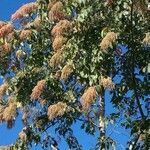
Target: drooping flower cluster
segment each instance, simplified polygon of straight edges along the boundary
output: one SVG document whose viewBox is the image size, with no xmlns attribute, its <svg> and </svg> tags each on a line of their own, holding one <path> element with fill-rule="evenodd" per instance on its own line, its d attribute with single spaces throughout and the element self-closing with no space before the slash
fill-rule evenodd
<svg viewBox="0 0 150 150">
<path fill-rule="evenodd" d="M 29 116 L 29 113 L 25 112 L 22 117 L 22 121 L 24 125 L 27 125 Z"/>
<path fill-rule="evenodd" d="M 51 35 L 54 37 L 62 35 L 65 35 L 69 33 L 71 29 L 71 25 L 72 26 L 70 21 L 69 21 L 65 19 L 66 20 L 60 20 L 54 27 L 51 32 Z"/>
<path fill-rule="evenodd" d="M 73 71 L 73 66 L 69 64 L 68 64 L 66 65 L 65 65 L 61 71 L 61 77 L 59 77 L 63 80 L 66 80 L 68 77 Z"/>
<path fill-rule="evenodd" d="M 55 74 L 54 76 L 56 80 L 57 78 L 57 80 L 60 79 L 61 75 L 61 70 L 58 70 Z"/>
<path fill-rule="evenodd" d="M 106 4 L 107 6 L 111 6 L 116 2 L 113 0 L 106 0 Z"/>
<path fill-rule="evenodd" d="M 150 32 L 146 33 L 146 35 L 144 39 L 143 38 L 143 43 L 147 45 L 149 45 L 150 43 Z"/>
<path fill-rule="evenodd" d="M 26 4 L 19 8 L 11 17 L 12 21 L 13 20 L 19 19 L 24 17 L 24 15 L 28 14 L 34 11 L 38 8 L 38 4 L 33 2 Z"/>
<path fill-rule="evenodd" d="M 41 19 L 38 15 L 34 20 L 35 21 L 27 23 L 24 27 L 27 29 L 28 28 L 34 27 L 36 30 L 40 30 L 42 25 L 41 23 L 42 23 Z"/>
<path fill-rule="evenodd" d="M 140 133 L 139 140 L 140 141 L 144 141 L 146 138 L 146 133 L 142 133 L 141 135 Z"/>
<path fill-rule="evenodd" d="M 10 52 L 12 47 L 11 46 L 10 42 L 15 38 L 10 35 L 13 35 L 14 31 L 13 33 L 14 28 L 12 24 L 1 21 L 0 22 L 0 38 L 4 39 L 0 42 L 2 42 L 0 45 L 0 55 L 1 59 L 3 57 Z"/>
<path fill-rule="evenodd" d="M 48 118 L 50 121 L 56 118 L 57 117 L 61 116 L 65 113 L 67 106 L 66 104 L 62 102 L 57 102 L 59 103 L 51 105 L 48 107 L 48 111 L 47 114 Z"/>
<path fill-rule="evenodd" d="M 8 88 L 8 83 L 6 82 L 0 86 L 0 98 L 2 98 Z"/>
<path fill-rule="evenodd" d="M 25 131 L 26 129 L 25 128 L 19 133 L 19 137 L 22 141 L 26 142 L 27 140 L 27 135 Z"/>
<path fill-rule="evenodd" d="M 53 42 L 52 46 L 55 51 L 60 50 L 61 50 L 61 49 L 66 42 L 67 42 L 67 38 L 64 38 L 66 37 L 59 35 L 61 36 L 56 36 Z"/>
<path fill-rule="evenodd" d="M 54 3 L 52 7 L 49 9 L 53 12 L 63 11 L 63 6 L 62 2 L 58 1 L 59 2 Z"/>
<path fill-rule="evenodd" d="M 133 11 L 137 12 L 143 15 L 146 15 L 144 14 L 149 13 L 148 3 L 147 5 L 146 0 L 145 2 L 140 0 L 138 0 L 137 2 L 136 0 L 136 4 L 135 2 L 133 6 Z"/>
<path fill-rule="evenodd" d="M 51 58 L 49 62 L 49 64 L 52 68 L 53 67 L 57 66 L 63 62 L 63 56 L 62 51 L 59 51 L 55 53 Z"/>
<path fill-rule="evenodd" d="M 63 60 L 63 49 L 62 49 L 65 44 L 66 44 L 67 40 L 68 39 L 64 36 L 67 35 L 71 27 L 71 23 L 67 20 L 60 20 L 59 23 L 57 23 L 54 27 L 51 32 L 51 34 L 54 38 L 53 45 L 52 44 L 54 51 L 55 49 L 56 53 L 53 53 L 55 54 L 51 57 L 49 65 L 53 67 L 59 65 Z"/>
<path fill-rule="evenodd" d="M 53 67 L 57 66 L 63 62 L 63 48 L 67 41 L 67 37 L 66 39 L 65 34 L 67 32 L 67 28 L 69 30 L 71 24 L 70 23 L 68 20 L 61 20 L 60 22 L 56 24 L 57 25 L 53 27 L 55 28 L 53 28 L 51 33 L 54 38 L 53 45 L 52 45 L 54 50 L 57 52 L 55 53 L 54 54 L 51 58 L 49 62 L 50 66 Z M 70 67 L 69 69 L 67 65 L 63 68 L 63 70 L 61 75 L 61 79 L 66 79 L 70 74 L 71 72 L 72 74 L 72 70 Z M 66 23 L 66 27 L 65 25 Z"/>
<path fill-rule="evenodd" d="M 4 50 L 5 55 L 6 54 L 10 52 L 11 50 L 11 44 L 6 42 L 4 44 L 0 46 L 1 49 Z"/>
<path fill-rule="evenodd" d="M 40 103 L 42 107 L 43 106 L 47 105 L 47 100 L 45 99 L 40 99 Z"/>
<path fill-rule="evenodd" d="M 39 73 L 45 70 L 43 67 L 34 67 L 31 72 L 34 74 Z"/>
<path fill-rule="evenodd" d="M 17 114 L 16 109 L 17 111 L 17 105 L 15 101 L 11 98 L 10 99 L 8 102 L 8 106 L 4 109 L 3 114 L 3 121 L 6 121 L 7 123 L 8 128 L 11 128 L 13 125 L 15 118 Z"/>
<path fill-rule="evenodd" d="M 5 107 L 0 105 L 0 124 L 3 120 L 3 113 L 5 108 L 3 108 Z"/>
<path fill-rule="evenodd" d="M 36 29 L 40 29 L 41 27 L 41 21 L 40 17 L 36 17 L 34 21 L 33 20 L 33 25 Z"/>
<path fill-rule="evenodd" d="M 31 96 L 31 99 L 39 99 L 41 95 L 41 94 L 44 90 L 46 82 L 46 80 L 42 80 L 38 81 L 37 85 L 33 88 Z"/>
<path fill-rule="evenodd" d="M 6 37 L 6 41 L 9 43 L 13 41 L 15 37 L 15 36 L 14 32 L 9 33 Z"/>
<path fill-rule="evenodd" d="M 8 23 L 9 24 L 3 25 L 0 29 L 0 38 L 7 36 L 8 34 L 12 32 L 14 28 L 12 24 Z"/>
<path fill-rule="evenodd" d="M 54 50 L 55 51 L 53 56 L 51 58 L 49 62 L 50 66 L 53 67 L 57 66 L 61 63 L 63 62 L 64 51 L 63 50 L 65 49 L 65 45 L 67 42 L 67 38 L 68 34 L 71 30 L 72 24 L 69 20 L 65 19 L 65 14 L 64 16 L 63 7 L 64 9 L 63 3 L 58 0 L 53 0 L 55 1 L 51 1 L 48 6 L 49 12 L 49 19 L 53 21 L 59 21 L 53 28 L 51 31 L 51 35 L 53 40 L 53 42 L 52 46 Z"/>
<path fill-rule="evenodd" d="M 106 51 L 112 44 L 112 43 L 116 41 L 118 34 L 119 33 L 112 32 L 108 32 L 104 38 L 102 40 L 100 44 L 100 46 L 101 50 Z"/>
<path fill-rule="evenodd" d="M 93 102 L 95 101 L 97 94 L 95 87 L 89 87 L 84 93 L 80 99 L 80 100 L 82 107 L 83 111 L 88 111 L 90 108 Z"/>
<path fill-rule="evenodd" d="M 100 80 L 100 85 L 101 85 L 106 89 L 107 88 L 112 90 L 116 87 L 115 86 L 111 78 L 110 77 L 104 78 L 106 77 L 102 77 Z"/>
<path fill-rule="evenodd" d="M 50 2 L 49 0 L 48 9 L 49 10 L 50 10 L 56 2 L 60 1 L 58 0 L 51 0 Z"/>
<path fill-rule="evenodd" d="M 2 21 L 0 21 L 0 28 L 2 28 L 5 24 L 6 26 L 6 22 Z"/>
<path fill-rule="evenodd" d="M 49 13 L 49 20 L 52 21 L 57 21 L 61 20 L 65 18 L 65 15 L 63 11 L 63 6 L 62 2 L 59 1 L 55 3 L 51 6 Z"/>
<path fill-rule="evenodd" d="M 30 39 L 31 35 L 32 35 L 32 31 L 30 30 L 22 30 L 19 36 L 20 40 Z"/>
</svg>

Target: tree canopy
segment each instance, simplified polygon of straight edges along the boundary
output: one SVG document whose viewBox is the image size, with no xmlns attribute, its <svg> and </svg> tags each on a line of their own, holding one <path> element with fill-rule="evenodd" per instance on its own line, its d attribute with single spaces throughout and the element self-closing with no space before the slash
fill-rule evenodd
<svg viewBox="0 0 150 150">
<path fill-rule="evenodd" d="M 115 149 L 116 143 L 110 135 L 107 135 L 106 131 L 109 124 L 117 124 L 118 120 L 122 118 L 120 126 L 130 131 L 130 138 L 127 144 L 127 150 L 148 150 L 150 146 L 150 95 L 149 91 L 150 87 L 150 51 L 149 47 L 150 43 L 150 15 L 149 4 L 147 0 L 50 0 L 38 0 L 35 2 L 29 3 L 24 5 L 12 14 L 10 22 L 0 21 L 0 73 L 3 78 L 3 83 L 0 87 L 0 121 L 7 123 L 8 128 L 12 128 L 18 115 L 22 113 L 22 120 L 24 127 L 20 132 L 13 147 L 15 149 L 29 149 L 33 143 L 40 144 L 43 149 L 50 147 L 54 150 L 61 149 L 55 138 L 50 136 L 47 131 L 51 126 L 60 137 L 65 139 L 70 149 L 82 150 L 82 146 L 73 133 L 72 125 L 78 121 L 81 121 L 81 130 L 83 130 L 88 134 L 94 135 L 98 132 L 98 137 L 94 149 L 106 150 L 111 148 Z M 111 99 L 111 104 L 115 111 L 108 115 L 104 112 L 110 108 L 106 107 L 107 99 L 106 92 L 108 92 Z"/>
</svg>

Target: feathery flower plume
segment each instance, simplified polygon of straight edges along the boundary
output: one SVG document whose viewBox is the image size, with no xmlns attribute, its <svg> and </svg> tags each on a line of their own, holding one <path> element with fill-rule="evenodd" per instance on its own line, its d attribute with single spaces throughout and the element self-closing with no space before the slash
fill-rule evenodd
<svg viewBox="0 0 150 150">
<path fill-rule="evenodd" d="M 104 51 L 108 49 L 112 44 L 112 43 L 116 41 L 118 34 L 119 33 L 112 32 L 108 32 L 101 42 L 100 45 L 101 49 Z"/>
<path fill-rule="evenodd" d="M 62 51 L 59 51 L 55 53 L 51 58 L 49 62 L 49 64 L 52 68 L 53 67 L 57 66 L 62 63 L 63 59 L 63 58 L 62 54 L 63 56 Z"/>
<path fill-rule="evenodd" d="M 9 42 L 13 42 L 11 41 L 15 38 L 14 33 L 15 32 L 13 32 L 9 33 L 6 37 L 6 41 Z"/>
<path fill-rule="evenodd" d="M 61 77 L 60 78 L 64 80 L 66 80 L 71 73 L 73 72 L 73 66 L 69 64 L 68 64 L 66 65 L 65 65 L 61 71 Z"/>
<path fill-rule="evenodd" d="M 39 99 L 39 101 L 41 105 L 42 106 L 48 105 L 47 104 L 47 100 L 45 99 Z"/>
<path fill-rule="evenodd" d="M 0 38 L 3 37 L 4 37 L 13 31 L 13 29 L 14 29 L 12 24 L 7 24 L 3 26 L 0 28 Z"/>
<path fill-rule="evenodd" d="M 150 32 L 149 32 L 147 33 L 146 34 L 146 35 L 144 39 L 143 38 L 143 43 L 149 45 L 150 43 Z"/>
<path fill-rule="evenodd" d="M 40 29 L 42 25 L 41 26 L 41 21 L 40 17 L 36 17 L 34 21 L 33 20 L 33 25 L 36 29 Z"/>
<path fill-rule="evenodd" d="M 65 113 L 67 106 L 66 104 L 62 102 L 57 102 L 59 103 L 51 105 L 48 107 L 48 111 L 47 114 L 48 118 L 50 121 L 59 116 L 61 116 Z"/>
<path fill-rule="evenodd" d="M 25 112 L 22 117 L 22 121 L 24 125 L 27 125 L 28 121 L 29 113 L 27 113 Z"/>
<path fill-rule="evenodd" d="M 32 31 L 30 30 L 22 30 L 19 36 L 20 40 L 30 39 L 31 35 L 32 35 Z"/>
<path fill-rule="evenodd" d="M 37 85 L 33 88 L 31 96 L 31 99 L 39 99 L 41 94 L 44 90 L 46 82 L 46 80 L 41 80 L 39 81 L 38 81 Z"/>
<path fill-rule="evenodd" d="M 43 67 L 34 67 L 31 72 L 34 74 L 39 73 L 45 70 Z"/>
<path fill-rule="evenodd" d="M 60 79 L 61 75 L 61 70 L 58 70 L 55 74 L 54 76 L 57 80 Z"/>
<path fill-rule="evenodd" d="M 17 114 L 16 110 L 17 108 L 16 102 L 10 98 L 9 102 L 8 107 L 5 108 L 3 114 L 3 120 L 7 122 L 8 129 L 9 127 L 10 129 L 13 125 L 13 123 Z"/>
<path fill-rule="evenodd" d="M 42 24 L 40 17 L 38 15 L 34 20 L 33 22 L 30 22 L 25 25 L 25 28 L 31 28 L 33 26 L 35 29 L 40 30 L 42 25 L 41 22 Z"/>
<path fill-rule="evenodd" d="M 113 90 L 115 87 L 114 83 L 113 83 L 111 78 L 110 77 L 104 78 L 106 77 L 102 77 L 100 81 L 100 85 L 102 85 L 105 89 L 108 88 Z"/>
<path fill-rule="evenodd" d="M 53 42 L 52 46 L 55 51 L 60 50 L 67 41 L 67 38 L 64 37 L 60 35 L 61 36 L 56 36 Z"/>
<path fill-rule="evenodd" d="M 48 5 L 48 10 L 50 10 L 55 3 L 59 1 L 60 0 L 51 0 Z"/>
<path fill-rule="evenodd" d="M 140 134 L 139 139 L 139 141 L 144 141 L 146 138 L 146 133 L 142 133 L 144 134 Z"/>
<path fill-rule="evenodd" d="M 115 1 L 113 0 L 106 0 L 106 5 L 111 6 L 113 5 Z"/>
<path fill-rule="evenodd" d="M 3 113 L 0 112 L 0 123 L 4 122 L 3 121 Z"/>
<path fill-rule="evenodd" d="M 148 5 L 146 4 L 146 0 L 145 2 L 140 0 L 138 0 L 137 2 L 136 0 L 136 4 L 135 2 L 133 6 L 133 11 L 135 11 L 143 15 L 146 15 L 144 14 L 149 13 Z"/>
<path fill-rule="evenodd" d="M 50 11 L 49 12 L 49 16 L 48 14 L 50 21 L 56 21 L 63 20 L 65 17 L 63 10 L 63 6 L 62 2 L 59 1 L 57 2 L 52 6 Z"/>
<path fill-rule="evenodd" d="M 0 28 L 4 26 L 5 25 L 7 24 L 3 21 L 0 21 Z"/>
<path fill-rule="evenodd" d="M 47 100 L 45 99 L 40 99 L 40 104 L 43 106 L 47 105 Z"/>
<path fill-rule="evenodd" d="M 27 136 L 24 130 L 24 129 L 19 133 L 19 137 L 22 141 L 26 142 L 27 140 Z"/>
<path fill-rule="evenodd" d="M 71 26 L 72 26 L 70 21 L 69 21 L 65 19 L 66 20 L 60 20 L 53 28 L 51 32 L 51 35 L 54 37 L 67 34 L 69 31 L 70 33 Z"/>
<path fill-rule="evenodd" d="M 0 86 L 0 98 L 2 98 L 8 88 L 8 83 L 6 82 Z"/>
<path fill-rule="evenodd" d="M 2 45 L 1 44 L 1 48 L 5 51 L 6 54 L 10 52 L 11 50 L 11 44 L 10 43 L 6 43 Z"/>
<path fill-rule="evenodd" d="M 3 119 L 3 115 L 4 107 L 0 105 L 0 123 L 4 121 Z"/>
<path fill-rule="evenodd" d="M 59 1 L 57 2 L 51 7 L 51 11 L 53 12 L 58 11 L 63 11 L 63 6 L 62 2 Z"/>
<path fill-rule="evenodd" d="M 57 21 L 62 20 L 66 17 L 65 16 L 63 12 L 55 12 L 49 11 L 49 12 L 48 16 L 50 21 Z"/>
<path fill-rule="evenodd" d="M 84 93 L 80 99 L 80 100 L 82 107 L 83 111 L 88 111 L 90 108 L 93 102 L 95 101 L 97 94 L 95 87 L 89 87 Z"/>
<path fill-rule="evenodd" d="M 38 4 L 33 2 L 26 4 L 19 8 L 11 17 L 12 21 L 13 20 L 19 19 L 24 17 L 24 15 L 28 14 L 34 11 L 38 8 Z"/>
</svg>

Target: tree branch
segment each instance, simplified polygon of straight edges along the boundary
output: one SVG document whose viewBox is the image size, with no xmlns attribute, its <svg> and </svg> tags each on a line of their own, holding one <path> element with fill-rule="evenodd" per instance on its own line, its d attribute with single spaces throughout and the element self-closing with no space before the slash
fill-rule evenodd
<svg viewBox="0 0 150 150">
<path fill-rule="evenodd" d="M 145 116 L 141 106 L 137 91 L 136 87 L 137 87 L 136 79 L 135 76 L 134 71 L 135 57 L 133 53 L 132 55 L 131 55 L 133 59 L 132 60 L 132 76 L 134 84 L 134 88 L 133 88 L 135 95 L 135 96 L 139 110 L 142 117 L 144 120 Z M 131 9 L 131 40 L 132 44 L 131 42 L 132 45 L 134 43 L 133 30 L 133 14 L 134 0 L 132 0 Z"/>
</svg>

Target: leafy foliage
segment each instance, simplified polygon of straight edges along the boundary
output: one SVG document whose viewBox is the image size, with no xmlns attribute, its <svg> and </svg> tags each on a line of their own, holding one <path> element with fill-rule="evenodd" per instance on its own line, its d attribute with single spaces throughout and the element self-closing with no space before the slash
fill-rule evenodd
<svg viewBox="0 0 150 150">
<path fill-rule="evenodd" d="M 94 2 L 89 0 L 73 0 L 59 1 L 37 0 L 35 3 L 27 4 L 16 12 L 12 18 L 14 23 L 12 32 L 8 34 L 8 29 L 3 24 L 3 31 L 0 27 L 0 73 L 4 78 L 4 82 L 8 84 L 7 90 L 1 84 L 0 91 L 1 102 L 0 111 L 0 121 L 6 121 L 8 125 L 14 121 L 16 116 L 12 116 L 9 120 L 4 117 L 4 111 L 9 116 L 6 111 L 9 107 L 12 101 L 17 105 L 16 110 L 18 113 L 23 112 L 23 122 L 25 126 L 14 147 L 18 149 L 27 149 L 34 143 L 41 144 L 44 149 L 51 146 L 58 147 L 57 139 L 50 136 L 47 132 L 50 127 L 53 127 L 60 137 L 65 139 L 70 149 L 82 149 L 71 128 L 76 121 L 81 121 L 81 128 L 88 134 L 95 135 L 98 129 L 100 133 L 95 149 L 107 149 L 114 148 L 116 143 L 110 136 L 107 136 L 105 131 L 108 124 L 117 123 L 117 120 L 123 116 L 122 126 L 131 131 L 131 138 L 128 143 L 128 149 L 147 149 L 149 145 L 150 134 L 149 113 L 150 104 L 148 100 L 149 94 L 149 64 L 150 52 L 149 48 L 150 42 L 149 27 L 148 2 L 141 0 L 101 0 L 103 1 L 95 0 Z M 106 116 L 105 112 L 107 100 L 105 94 L 109 91 L 111 98 L 111 103 L 115 110 L 112 114 Z M 53 104 L 54 108 L 54 119 L 50 120 L 47 111 Z M 59 110 L 56 104 L 61 102 L 68 107 Z M 33 92 L 38 95 L 34 100 L 31 96 Z M 143 109 L 145 105 L 148 113 Z M 85 111 L 82 106 L 87 106 Z M 18 16 L 18 11 L 22 15 Z M 44 84 L 39 83 L 44 80 Z M 14 24 L 18 23 L 19 27 Z M 43 138 L 45 134 L 47 138 Z"/>
</svg>

